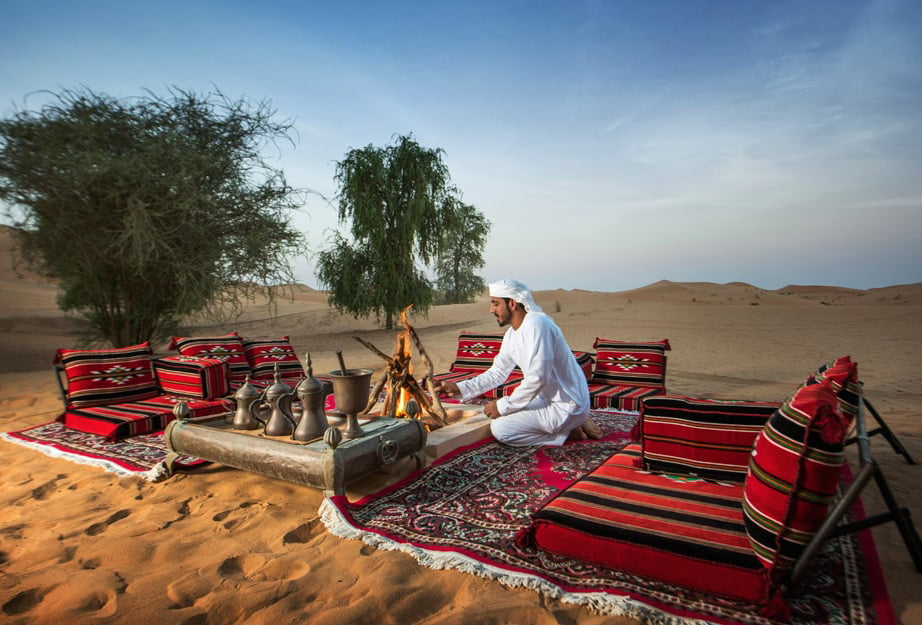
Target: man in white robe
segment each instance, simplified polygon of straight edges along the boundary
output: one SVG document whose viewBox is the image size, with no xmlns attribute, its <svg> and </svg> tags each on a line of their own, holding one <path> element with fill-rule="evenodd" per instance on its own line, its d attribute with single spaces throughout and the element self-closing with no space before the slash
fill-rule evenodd
<svg viewBox="0 0 922 625">
<path fill-rule="evenodd" d="M 514 446 L 559 446 L 569 439 L 601 438 L 601 431 L 589 417 L 590 401 L 586 379 L 558 325 L 533 302 L 531 291 L 524 285 L 512 279 L 489 284 L 491 302 L 490 309 L 501 327 L 508 325 L 500 350 L 489 370 L 474 378 L 456 383 L 448 381 L 442 383 L 439 389 L 451 395 L 459 395 L 462 401 L 468 401 L 503 383 L 516 365 L 525 374 L 522 382 L 510 395 L 488 403 L 484 413 L 491 418 L 491 432 L 498 441 Z"/>
</svg>

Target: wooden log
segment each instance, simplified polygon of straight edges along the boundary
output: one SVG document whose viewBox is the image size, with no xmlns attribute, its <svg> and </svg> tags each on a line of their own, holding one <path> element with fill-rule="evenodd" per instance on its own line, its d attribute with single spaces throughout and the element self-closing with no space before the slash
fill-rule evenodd
<svg viewBox="0 0 922 625">
<path fill-rule="evenodd" d="M 389 356 L 372 344 L 357 336 L 352 336 L 355 340 L 380 357 L 386 363 L 384 373 L 375 386 L 362 414 L 367 414 L 374 406 L 383 387 L 387 388 L 382 406 L 381 415 L 395 417 L 399 391 L 404 388 L 424 411 L 442 425 L 446 424 L 447 416 L 434 385 L 434 367 L 415 329 L 404 319 L 405 333 L 398 335 L 393 356 Z M 428 370 L 425 377 L 426 387 L 422 387 L 412 376 L 410 371 L 412 358 L 407 347 L 408 337 L 412 342 Z"/>
<path fill-rule="evenodd" d="M 364 346 L 390 364 L 393 359 L 382 352 L 378 348 L 372 344 L 357 336 L 353 336 L 353 339 L 357 341 Z"/>
<path fill-rule="evenodd" d="M 361 412 L 360 414 L 368 414 L 377 402 L 377 399 L 387 379 L 387 375 L 385 372 L 378 380 L 373 388 L 366 406 Z"/>
<path fill-rule="evenodd" d="M 431 359 L 425 349 L 415 329 L 407 325 L 407 330 L 411 337 L 418 352 L 427 368 L 427 373 L 425 377 L 429 393 L 431 397 L 430 407 L 426 409 L 440 424 L 445 425 L 447 420 L 447 414 L 441 403 L 438 392 L 435 388 L 434 379 L 434 367 Z"/>
</svg>

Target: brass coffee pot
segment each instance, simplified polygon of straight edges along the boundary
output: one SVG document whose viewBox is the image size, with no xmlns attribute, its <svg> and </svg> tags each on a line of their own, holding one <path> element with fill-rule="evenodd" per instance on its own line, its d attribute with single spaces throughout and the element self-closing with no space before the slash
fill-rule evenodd
<svg viewBox="0 0 922 625">
<path fill-rule="evenodd" d="M 269 404 L 270 414 L 265 423 L 264 433 L 268 436 L 285 436 L 291 434 L 295 426 L 295 421 L 291 408 L 294 397 L 294 392 L 288 385 L 281 381 L 277 363 L 274 372 L 274 381 L 264 392 L 265 402 Z"/>
<path fill-rule="evenodd" d="M 243 384 L 234 394 L 236 409 L 232 422 L 232 428 L 240 430 L 250 430 L 258 428 L 262 422 L 258 417 L 254 417 L 254 413 L 258 413 L 260 393 L 259 389 L 250 382 L 250 376 L 247 375 Z"/>
<path fill-rule="evenodd" d="M 323 383 L 313 376 L 311 357 L 309 351 L 306 356 L 306 366 L 307 376 L 301 380 L 295 388 L 295 392 L 300 401 L 302 409 L 300 420 L 292 435 L 293 439 L 301 441 L 310 441 L 321 437 L 329 426 L 325 411 L 326 388 Z"/>
</svg>

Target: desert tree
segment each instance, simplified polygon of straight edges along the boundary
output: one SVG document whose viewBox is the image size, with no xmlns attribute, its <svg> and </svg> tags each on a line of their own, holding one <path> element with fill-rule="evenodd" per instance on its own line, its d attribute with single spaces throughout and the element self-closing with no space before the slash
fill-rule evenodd
<svg viewBox="0 0 922 625">
<path fill-rule="evenodd" d="M 474 297 L 486 287 L 484 279 L 475 272 L 483 266 L 483 253 L 492 224 L 473 206 L 452 198 L 451 204 L 446 211 L 446 227 L 435 266 L 438 303 L 450 304 L 472 302 Z"/>
<path fill-rule="evenodd" d="M 60 284 L 59 307 L 88 323 L 90 338 L 120 346 L 167 338 L 188 314 L 231 309 L 266 286 L 292 284 L 291 257 L 306 252 L 304 238 L 290 223 L 290 213 L 299 207 L 298 193 L 288 185 L 282 172 L 267 163 L 266 149 L 291 140 L 291 122 L 274 120 L 275 112 L 266 101 L 231 100 L 219 92 L 199 94 L 171 88 L 165 97 L 146 91 L 143 96 L 121 99 L 84 89 L 47 93 L 47 102 L 37 110 L 21 110 L 0 121 L 0 196 L 6 216 L 15 225 L 21 261 Z"/>
<path fill-rule="evenodd" d="M 452 217 L 460 194 L 451 184 L 448 170 L 442 159 L 443 150 L 422 147 L 410 136 L 397 136 L 393 145 L 378 147 L 372 145 L 350 150 L 336 166 L 335 179 L 338 185 L 338 211 L 341 225 L 349 224 L 351 240 L 339 232 L 335 232 L 330 247 L 318 255 L 317 278 L 328 289 L 330 305 L 357 316 L 375 315 L 380 320 L 383 316 L 385 328 L 392 328 L 396 314 L 411 304 L 416 311 L 425 312 L 433 302 L 433 286 L 427 275 L 437 259 L 449 230 L 462 223 Z"/>
</svg>

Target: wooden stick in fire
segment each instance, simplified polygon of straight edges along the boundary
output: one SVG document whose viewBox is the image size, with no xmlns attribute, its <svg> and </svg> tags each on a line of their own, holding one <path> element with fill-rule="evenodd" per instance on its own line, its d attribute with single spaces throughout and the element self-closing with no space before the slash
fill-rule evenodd
<svg viewBox="0 0 922 625">
<path fill-rule="evenodd" d="M 434 387 L 434 369 L 433 364 L 428 354 L 423 346 L 417 333 L 412 326 L 407 325 L 407 330 L 411 337 L 415 345 L 427 368 L 426 382 L 431 399 L 432 408 L 428 409 L 429 413 L 438 420 L 441 424 L 446 425 L 447 415 L 440 401 L 439 394 Z"/>
</svg>

